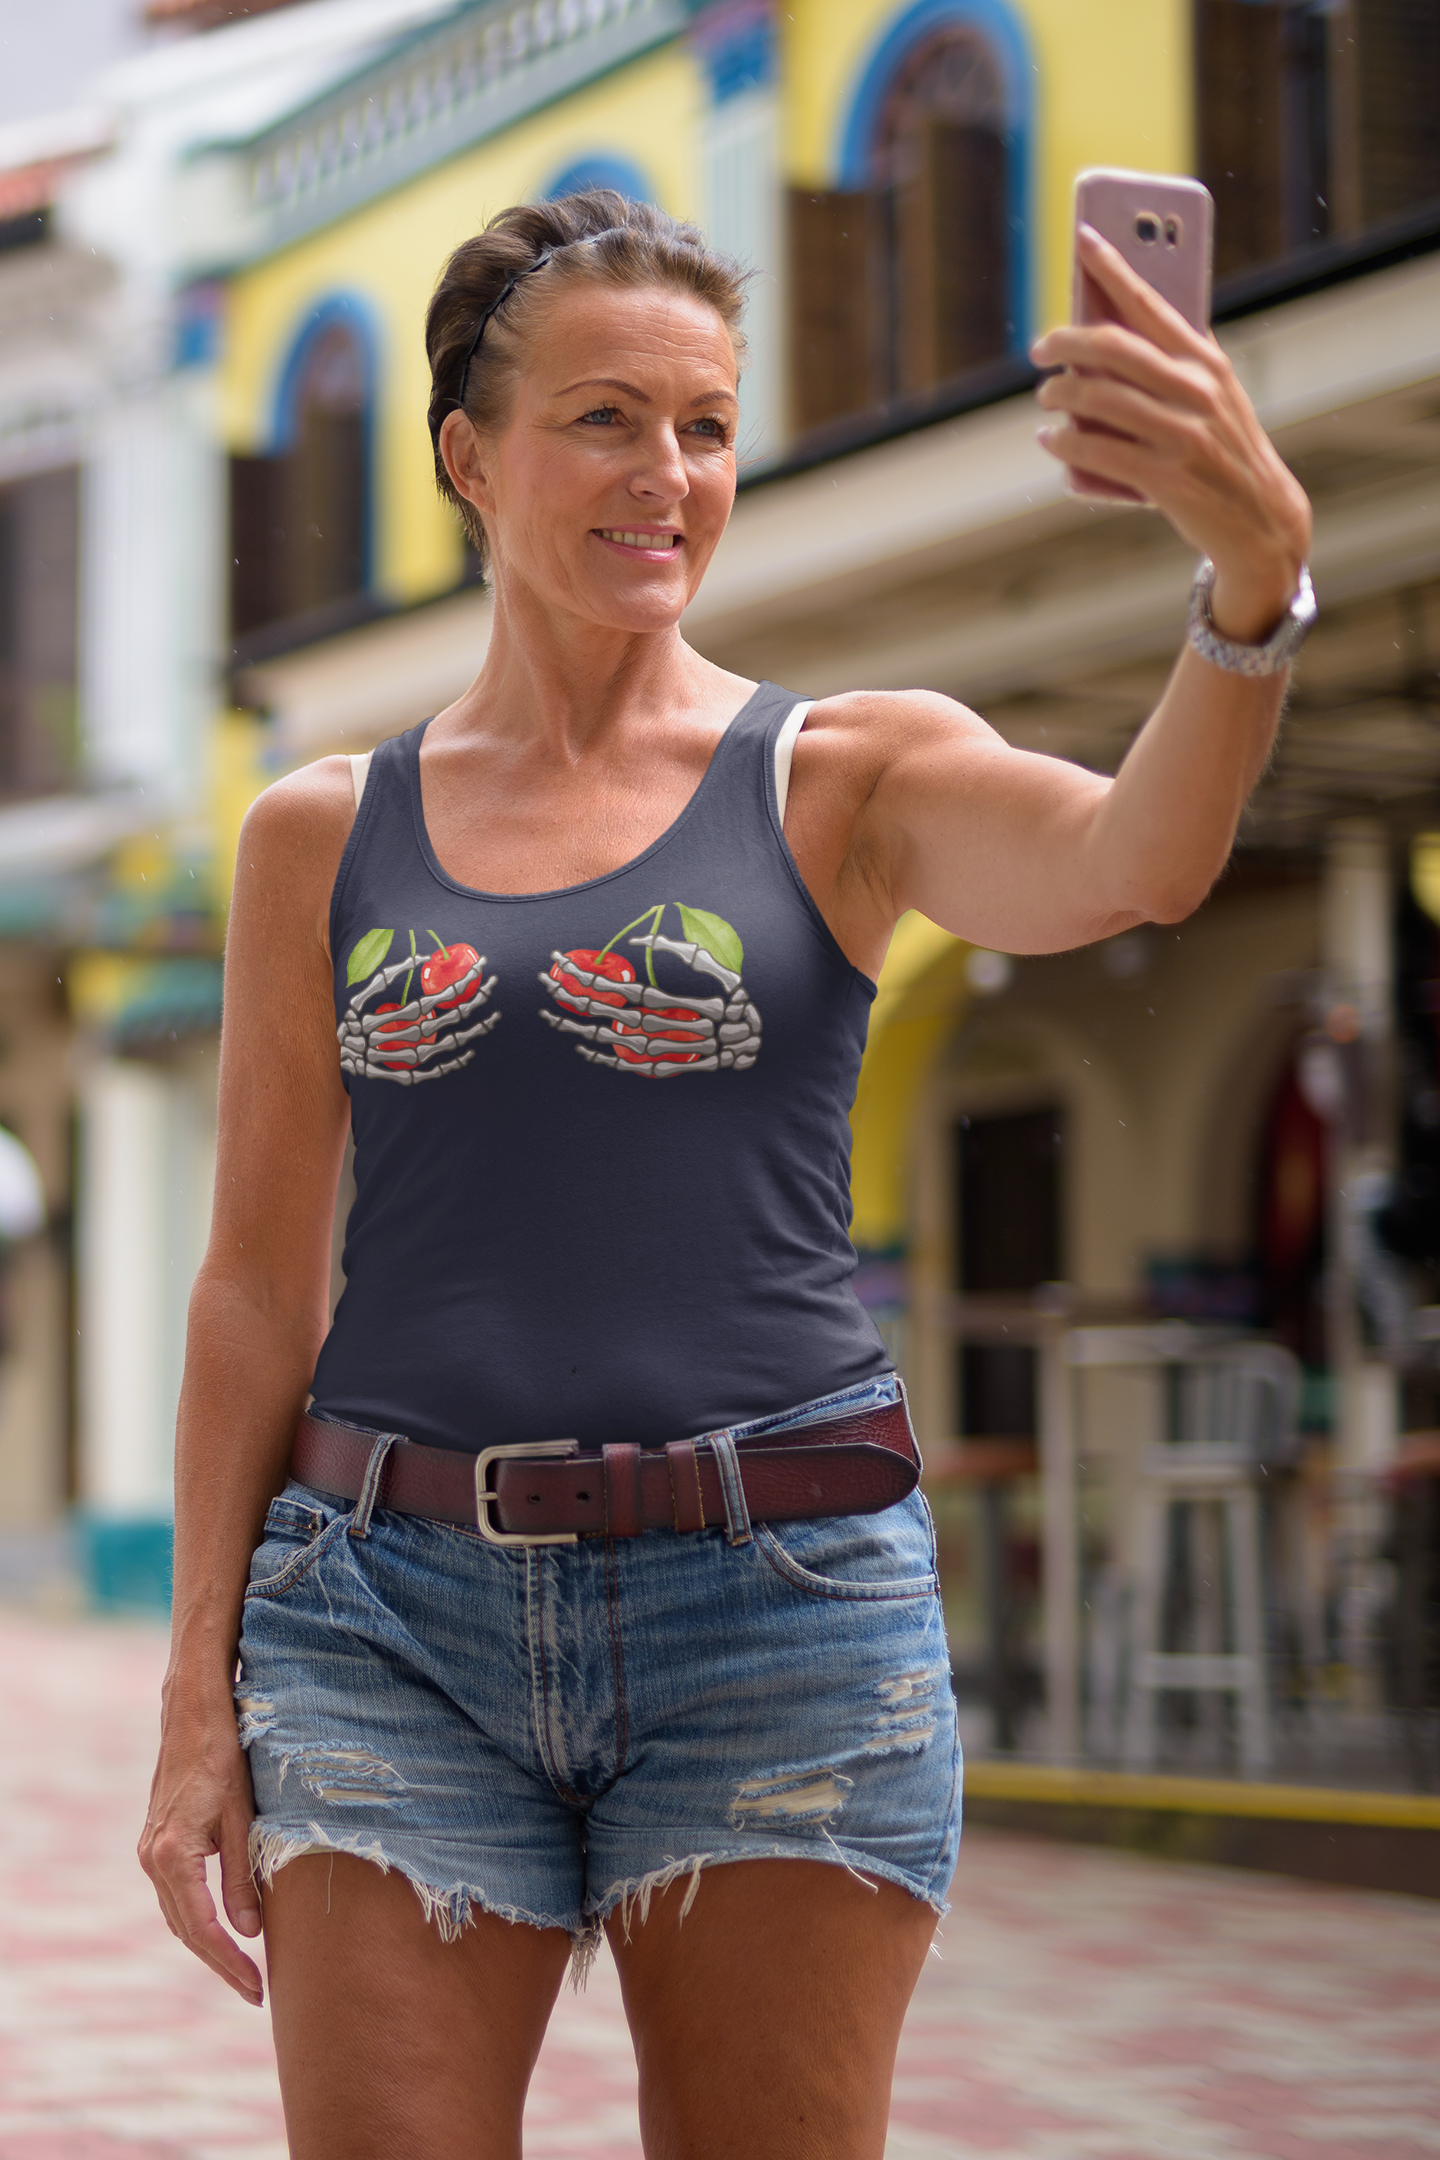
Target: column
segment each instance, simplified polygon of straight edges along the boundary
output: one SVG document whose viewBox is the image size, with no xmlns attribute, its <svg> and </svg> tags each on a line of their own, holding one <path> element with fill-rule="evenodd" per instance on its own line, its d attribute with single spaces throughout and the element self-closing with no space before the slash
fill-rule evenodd
<svg viewBox="0 0 1440 2160">
<path fill-rule="evenodd" d="M 87 1585 L 100 1604 L 159 1606 L 167 1601 L 173 1507 L 173 1438 L 182 1369 L 188 1296 L 207 1233 L 213 1165 L 213 1115 L 208 1098 L 208 1071 L 169 1061 L 99 1056 L 81 1081 L 77 1274 L 79 1385 L 79 1528 Z"/>
<path fill-rule="evenodd" d="M 157 819 L 196 808 L 203 776 L 206 733 L 216 702 L 224 566 L 222 470 L 206 415 L 207 385 L 187 377 L 170 377 L 113 404 L 98 420 L 83 475 L 80 668 L 81 739 L 87 773 L 102 784 L 140 783 L 155 793 Z"/>
</svg>

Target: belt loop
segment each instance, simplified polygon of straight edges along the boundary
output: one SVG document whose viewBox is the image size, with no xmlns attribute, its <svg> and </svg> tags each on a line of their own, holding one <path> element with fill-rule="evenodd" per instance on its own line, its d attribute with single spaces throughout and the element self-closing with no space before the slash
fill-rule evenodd
<svg viewBox="0 0 1440 2160">
<path fill-rule="evenodd" d="M 381 1480 L 388 1455 L 397 1437 L 394 1433 L 376 1436 L 349 1529 L 348 1534 L 352 1539 L 362 1540 L 368 1537 L 372 1513 L 377 1502 Z"/>
<path fill-rule="evenodd" d="M 895 1375 L 899 1401 L 905 1412 L 908 1433 L 913 1456 L 923 1475 L 924 1464 L 913 1415 L 911 1411 L 905 1382 L 898 1372 Z"/>
<path fill-rule="evenodd" d="M 751 1525 L 736 1444 L 728 1433 L 710 1435 L 708 1443 L 713 1452 L 719 1471 L 726 1516 L 726 1532 L 729 1543 L 735 1547 L 751 1542 Z"/>
</svg>

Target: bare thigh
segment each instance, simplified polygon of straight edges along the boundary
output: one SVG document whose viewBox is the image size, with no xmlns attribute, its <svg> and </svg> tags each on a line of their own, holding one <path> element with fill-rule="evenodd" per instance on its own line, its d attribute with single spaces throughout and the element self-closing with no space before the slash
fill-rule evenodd
<svg viewBox="0 0 1440 2160">
<path fill-rule="evenodd" d="M 900 2029 L 937 1923 L 934 1910 L 892 1884 L 865 1884 L 839 1867 L 811 1862 L 767 1860 L 718 1866 L 703 1874 L 694 1906 L 679 1920 L 686 1885 L 677 1884 L 653 1902 L 647 1923 L 626 1935 L 618 1916 L 608 1925 L 639 2063 L 642 2135 L 649 2160 L 882 2160 Z"/>
<path fill-rule="evenodd" d="M 617 1915 L 608 1926 L 639 2066 L 642 2136 L 647 2160 L 882 2160 L 898 2034 L 936 1924 L 932 1909 L 891 1884 L 863 1884 L 835 1865 L 767 1860 L 709 1869 L 682 1923 L 683 1882 L 654 1899 L 647 1922 L 626 1933 Z M 569 1935 L 478 1915 L 456 1943 L 443 1944 L 406 1880 L 353 1857 L 313 1855 L 289 1863 L 263 1894 L 273 2022 L 291 2160 L 519 2160 L 524 2099 L 569 1955 Z"/>
<path fill-rule="evenodd" d="M 275 2039 L 291 2160 L 519 2160 L 525 2094 L 570 1952 L 570 1936 L 479 1914 L 456 1942 L 444 1944 L 407 1879 L 350 1856 L 311 1855 L 287 1864 L 263 1894 L 265 1938 Z"/>
</svg>

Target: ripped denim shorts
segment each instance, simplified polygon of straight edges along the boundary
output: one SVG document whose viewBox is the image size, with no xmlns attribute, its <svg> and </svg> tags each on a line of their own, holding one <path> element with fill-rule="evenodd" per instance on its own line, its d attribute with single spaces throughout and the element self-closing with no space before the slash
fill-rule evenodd
<svg viewBox="0 0 1440 2160">
<path fill-rule="evenodd" d="M 942 1912 L 960 1841 L 960 1756 L 929 1509 L 919 1492 L 880 1514 L 729 1528 L 501 1549 L 466 1528 L 354 1505 L 292 1483 L 271 1505 L 245 1599 L 236 1705 L 256 1795 L 251 1860 L 263 1881 L 301 1854 L 348 1852 L 405 1874 L 446 1939 L 455 1937 L 476 1909 L 572 1934 L 581 1963 L 611 1912 L 646 1914 L 653 1891 L 687 1877 L 687 1907 L 705 1867 L 758 1858 L 814 1859 L 898 1884 Z M 733 1438 L 896 1397 L 890 1376 L 730 1430 Z"/>
</svg>

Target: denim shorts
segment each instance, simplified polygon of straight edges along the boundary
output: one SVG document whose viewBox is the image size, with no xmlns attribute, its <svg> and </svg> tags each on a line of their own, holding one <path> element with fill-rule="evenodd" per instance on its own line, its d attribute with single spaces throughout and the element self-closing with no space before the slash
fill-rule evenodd
<svg viewBox="0 0 1440 2160">
<path fill-rule="evenodd" d="M 263 1881 L 301 1854 L 347 1852 L 404 1873 L 447 1940 L 478 1910 L 571 1933 L 581 1964 L 611 1912 L 646 1914 L 653 1892 L 686 1876 L 688 1905 L 707 1866 L 758 1858 L 815 1859 L 898 1884 L 942 1913 L 959 1843 L 960 1757 L 929 1510 L 919 1491 L 882 1513 L 751 1527 L 733 1484 L 728 1527 L 526 1548 L 497 1548 L 471 1529 L 343 1501 L 292 1482 L 271 1504 L 245 1599 L 236 1705 L 257 1801 L 251 1860 Z M 724 1441 L 896 1398 L 890 1376 L 706 1438 Z"/>
</svg>

